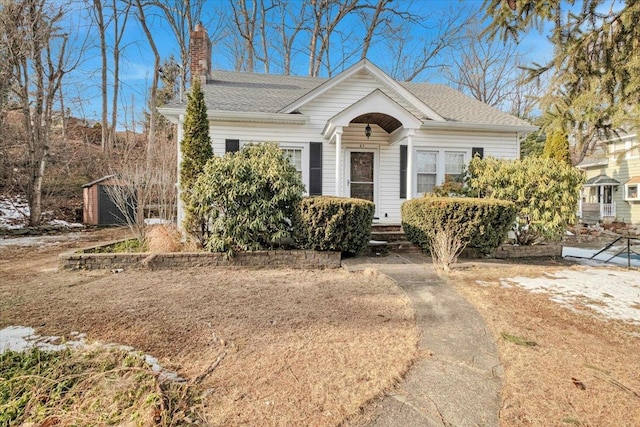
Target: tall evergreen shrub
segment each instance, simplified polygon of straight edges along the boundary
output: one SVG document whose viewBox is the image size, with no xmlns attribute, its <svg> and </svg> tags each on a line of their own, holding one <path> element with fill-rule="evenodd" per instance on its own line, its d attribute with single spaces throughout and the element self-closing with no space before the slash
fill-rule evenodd
<svg viewBox="0 0 640 427">
<path fill-rule="evenodd" d="M 183 137 L 180 143 L 182 158 L 180 165 L 180 188 L 182 201 L 184 202 L 185 214 L 183 225 L 184 230 L 203 246 L 209 234 L 207 220 L 199 214 L 192 202 L 192 193 L 195 182 L 203 171 L 207 161 L 213 157 L 213 152 L 209 135 L 209 128 L 204 94 L 198 80 L 195 80 L 188 97 L 186 113 L 183 129 Z"/>
<path fill-rule="evenodd" d="M 565 132 L 561 130 L 556 130 L 547 135 L 542 156 L 549 159 L 555 159 L 571 166 L 571 161 L 568 138 Z"/>
</svg>

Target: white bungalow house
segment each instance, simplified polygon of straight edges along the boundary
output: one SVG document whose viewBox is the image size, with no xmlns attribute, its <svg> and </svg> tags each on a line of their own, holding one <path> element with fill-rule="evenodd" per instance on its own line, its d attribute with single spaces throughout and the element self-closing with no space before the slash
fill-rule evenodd
<svg viewBox="0 0 640 427">
<path fill-rule="evenodd" d="M 400 206 L 404 201 L 430 191 L 447 177 L 460 174 L 465 164 L 475 155 L 512 159 L 519 158 L 521 136 L 537 128 L 522 120 L 502 112 L 444 85 L 397 82 L 368 60 L 362 60 L 331 79 L 211 70 L 211 45 L 205 30 L 199 25 L 191 34 L 191 77 L 200 79 L 205 96 L 214 155 L 237 150 L 245 144 L 275 141 L 280 145 L 300 173 L 309 195 L 332 195 L 363 198 L 373 201 L 376 207 L 375 217 L 379 223 L 400 224 Z M 158 110 L 178 127 L 178 137 L 180 141 L 186 107 L 186 103 L 175 103 Z M 178 220 L 183 216 L 179 205 Z"/>
<path fill-rule="evenodd" d="M 585 172 L 585 183 L 582 190 L 579 215 L 584 223 L 592 223 L 617 221 L 635 225 L 640 224 L 640 143 L 637 133 L 625 133 L 601 143 L 602 151 L 585 158 L 577 167 Z"/>
</svg>

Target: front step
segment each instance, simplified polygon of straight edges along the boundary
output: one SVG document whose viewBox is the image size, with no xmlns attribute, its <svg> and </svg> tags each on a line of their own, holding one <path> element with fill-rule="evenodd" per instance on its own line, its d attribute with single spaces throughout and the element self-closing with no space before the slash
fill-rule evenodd
<svg viewBox="0 0 640 427">
<path fill-rule="evenodd" d="M 402 226 L 399 224 L 372 224 L 371 231 L 372 233 L 379 232 L 402 232 Z"/>
<path fill-rule="evenodd" d="M 422 249 L 418 246 L 409 241 L 404 240 L 400 241 L 388 242 L 388 248 L 389 252 L 398 253 L 422 253 Z"/>
<path fill-rule="evenodd" d="M 366 252 L 369 256 L 382 256 L 388 254 L 388 252 L 401 253 L 422 253 L 421 248 L 407 240 L 401 225 L 387 224 L 373 224 L 371 232 L 371 241 Z"/>
<path fill-rule="evenodd" d="M 408 241 L 399 241 L 387 242 L 372 240 L 362 254 L 366 256 L 387 256 L 390 252 L 397 253 L 423 253 L 420 247 Z"/>
<path fill-rule="evenodd" d="M 402 241 L 407 239 L 403 231 L 376 231 L 372 230 L 371 235 L 371 240 L 376 240 L 389 242 Z"/>
</svg>

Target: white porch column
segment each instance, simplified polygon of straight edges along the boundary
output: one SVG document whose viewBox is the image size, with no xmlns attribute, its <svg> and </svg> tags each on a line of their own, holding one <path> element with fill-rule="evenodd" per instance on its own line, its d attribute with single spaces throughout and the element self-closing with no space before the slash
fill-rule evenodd
<svg viewBox="0 0 640 427">
<path fill-rule="evenodd" d="M 336 151 L 335 158 L 336 156 L 335 175 L 335 196 L 342 196 L 341 169 L 341 137 L 343 133 L 343 127 L 337 127 L 335 131 L 336 141 L 335 140 Z"/>
<path fill-rule="evenodd" d="M 409 200 L 413 198 L 414 180 L 415 175 L 414 166 L 414 156 L 413 137 L 415 133 L 415 129 L 408 129 L 407 136 L 407 177 L 406 181 L 407 183 L 407 187 L 406 200 Z"/>
<path fill-rule="evenodd" d="M 600 219 L 603 219 L 604 217 L 604 201 L 605 197 L 604 190 L 604 186 L 600 185 L 602 186 L 599 186 L 599 201 L 600 215 Z"/>
</svg>

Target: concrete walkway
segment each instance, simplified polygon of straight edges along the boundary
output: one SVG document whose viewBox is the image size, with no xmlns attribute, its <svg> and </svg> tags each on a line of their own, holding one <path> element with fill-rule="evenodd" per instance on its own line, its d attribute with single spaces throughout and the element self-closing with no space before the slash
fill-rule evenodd
<svg viewBox="0 0 640 427">
<path fill-rule="evenodd" d="M 419 358 L 394 393 L 370 405 L 364 413 L 365 425 L 374 427 L 393 426 L 499 426 L 500 392 L 503 373 L 494 341 L 478 312 L 459 294 L 437 276 L 429 258 L 421 254 L 391 254 L 384 258 L 355 258 L 343 260 L 343 267 L 351 271 L 373 268 L 393 279 L 409 298 L 416 312 L 416 322 L 421 335 L 419 343 Z"/>
</svg>

